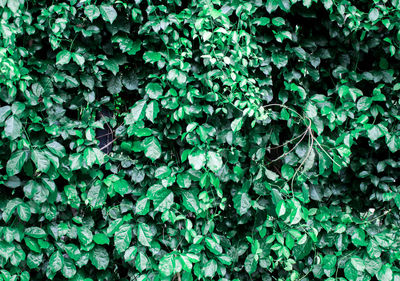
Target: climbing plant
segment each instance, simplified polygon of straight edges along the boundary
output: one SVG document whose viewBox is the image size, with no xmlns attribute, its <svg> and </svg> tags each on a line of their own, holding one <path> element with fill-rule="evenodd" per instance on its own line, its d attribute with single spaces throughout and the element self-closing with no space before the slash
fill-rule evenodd
<svg viewBox="0 0 400 281">
<path fill-rule="evenodd" d="M 137 281 L 244 280 L 400 280 L 400 121 L 400 0 L 216 0 L 54 1 L 0 0 L 0 193 L 0 280 L 133 280 Z"/>
</svg>

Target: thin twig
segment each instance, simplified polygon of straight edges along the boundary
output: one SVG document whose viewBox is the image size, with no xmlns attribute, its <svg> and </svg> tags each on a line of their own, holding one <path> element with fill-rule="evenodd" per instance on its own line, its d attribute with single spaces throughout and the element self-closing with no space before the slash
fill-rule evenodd
<svg viewBox="0 0 400 281">
<path fill-rule="evenodd" d="M 102 150 L 108 147 L 109 146 L 119 138 L 117 137 L 114 139 L 106 145 L 100 148 L 100 150 Z"/>
</svg>

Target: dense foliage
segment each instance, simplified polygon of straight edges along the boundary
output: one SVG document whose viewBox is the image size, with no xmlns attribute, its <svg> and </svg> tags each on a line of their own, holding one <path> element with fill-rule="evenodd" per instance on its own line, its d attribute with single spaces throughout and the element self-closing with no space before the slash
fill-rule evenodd
<svg viewBox="0 0 400 281">
<path fill-rule="evenodd" d="M 0 0 L 1 63 L 0 84 L 0 190 L 0 280 L 221 280 L 400 280 L 400 121 L 400 0 L 226 0 L 100 1 L 86 0 L 54 1 Z"/>
</svg>

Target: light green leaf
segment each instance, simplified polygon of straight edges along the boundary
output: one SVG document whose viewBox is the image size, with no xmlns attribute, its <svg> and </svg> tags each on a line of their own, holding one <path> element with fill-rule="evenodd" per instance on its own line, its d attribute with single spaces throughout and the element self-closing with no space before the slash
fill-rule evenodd
<svg viewBox="0 0 400 281">
<path fill-rule="evenodd" d="M 204 277 L 214 278 L 212 277 L 214 277 L 218 267 L 217 262 L 215 260 L 211 259 L 204 265 L 202 269 L 204 273 Z"/>
<path fill-rule="evenodd" d="M 63 266 L 64 260 L 64 259 L 60 251 L 55 251 L 51 256 L 49 262 L 49 268 L 52 272 L 56 272 L 61 270 Z"/>
<path fill-rule="evenodd" d="M 374 8 L 369 12 L 368 16 L 369 20 L 373 22 L 377 20 L 379 18 L 379 14 L 380 14 L 378 9 Z"/>
<path fill-rule="evenodd" d="M 199 170 L 205 166 L 206 161 L 205 152 L 201 150 L 197 149 L 195 151 L 190 153 L 188 157 L 189 162 L 193 169 L 198 170 Z"/>
<path fill-rule="evenodd" d="M 175 258 L 173 254 L 165 254 L 161 259 L 159 263 L 159 271 L 165 276 L 170 276 L 174 273 L 175 269 Z"/>
<path fill-rule="evenodd" d="M 71 58 L 71 52 L 70 52 L 67 50 L 63 50 L 59 52 L 56 57 L 56 64 L 60 65 L 64 65 L 69 63 Z"/>
<path fill-rule="evenodd" d="M 45 173 L 49 170 L 50 166 L 50 162 L 48 158 L 46 157 L 44 153 L 38 150 L 33 150 L 31 153 L 31 158 L 37 168 L 37 170 Z"/>
<path fill-rule="evenodd" d="M 137 248 L 136 246 L 132 246 L 130 247 L 125 251 L 124 256 L 125 261 L 128 262 L 134 260 L 135 257 L 137 253 Z"/>
<path fill-rule="evenodd" d="M 22 203 L 17 206 L 17 212 L 19 216 L 22 221 L 28 222 L 31 216 L 31 213 L 29 205 L 25 203 Z"/>
<path fill-rule="evenodd" d="M 119 254 L 120 253 L 121 253 L 128 249 L 129 246 L 131 242 L 132 236 L 132 229 L 131 225 L 127 224 L 124 224 L 119 228 L 115 234 L 114 239 L 115 248 Z"/>
<path fill-rule="evenodd" d="M 148 137 L 143 141 L 143 145 L 145 154 L 146 157 L 152 159 L 150 160 L 154 161 L 159 158 L 160 158 L 161 154 L 161 147 L 159 141 L 154 137 Z"/>
<path fill-rule="evenodd" d="M 22 132 L 22 124 L 18 118 L 19 117 L 11 116 L 6 120 L 5 124 L 5 128 L 4 131 L 6 136 L 9 137 L 10 137 L 11 140 L 15 140 L 17 138 L 21 136 Z"/>
<path fill-rule="evenodd" d="M 3 123 L 8 116 L 11 112 L 11 107 L 7 105 L 7 106 L 0 107 L 0 123 Z"/>
<path fill-rule="evenodd" d="M 163 212 L 170 209 L 170 208 L 174 202 L 174 196 L 172 192 L 166 188 L 159 184 L 155 184 L 148 189 L 147 193 L 147 197 L 153 201 L 154 209 L 156 211 Z"/>
<path fill-rule="evenodd" d="M 241 116 L 240 118 L 236 118 L 231 124 L 231 128 L 233 132 L 241 131 L 240 130 L 243 124 L 243 119 Z"/>
<path fill-rule="evenodd" d="M 91 262 L 97 269 L 102 270 L 106 269 L 108 267 L 109 261 L 109 256 L 105 248 L 104 248 L 100 246 L 95 246 L 91 251 L 89 257 L 89 258 Z"/>
<path fill-rule="evenodd" d="M 239 192 L 233 197 L 234 207 L 239 215 L 241 216 L 245 214 L 251 207 L 251 199 L 247 193 L 243 192 Z"/>
<path fill-rule="evenodd" d="M 157 101 L 153 100 L 154 101 L 150 101 L 147 107 L 146 111 L 146 115 L 147 119 L 153 123 L 155 123 L 155 121 L 159 112 L 159 106 Z"/>
<path fill-rule="evenodd" d="M 103 18 L 106 22 L 110 22 L 112 24 L 115 20 L 117 17 L 117 13 L 115 9 L 114 9 L 112 5 L 110 5 L 102 4 L 100 7 L 100 12 Z"/>
<path fill-rule="evenodd" d="M 154 63 L 159 61 L 161 58 L 161 54 L 158 52 L 148 51 L 144 53 L 143 58 L 145 61 L 146 62 Z"/>
<path fill-rule="evenodd" d="M 156 99 L 160 98 L 163 94 L 163 90 L 160 84 L 156 83 L 150 83 L 146 86 L 145 90 L 147 94 L 148 94 L 151 99 Z"/>
<path fill-rule="evenodd" d="M 92 21 L 100 16 L 100 10 L 96 7 L 98 6 L 92 5 L 87 5 L 84 10 L 84 14 L 88 17 L 91 22 L 94 22 Z"/>
<path fill-rule="evenodd" d="M 254 273 L 257 268 L 258 260 L 256 259 L 254 254 L 249 254 L 246 258 L 245 263 L 244 261 L 245 269 L 249 274 L 250 274 Z"/>
<path fill-rule="evenodd" d="M 6 167 L 7 175 L 12 176 L 17 174 L 20 173 L 21 170 L 28 157 L 28 152 L 26 151 L 20 150 L 18 151 L 13 153 L 7 163 Z"/>
<path fill-rule="evenodd" d="M 222 158 L 219 153 L 212 151 L 208 151 L 207 154 L 207 166 L 210 170 L 214 172 L 218 172 L 221 168 L 223 164 L 222 159 Z"/>
<path fill-rule="evenodd" d="M 83 65 L 85 62 L 85 58 L 80 54 L 76 53 L 72 53 L 72 58 L 79 66 L 83 66 Z"/>
<path fill-rule="evenodd" d="M 145 223 L 139 223 L 138 226 L 137 234 L 138 236 L 138 241 L 143 245 L 148 247 L 152 246 L 150 244 L 152 240 L 153 236 L 149 226 Z"/>
<path fill-rule="evenodd" d="M 132 108 L 130 114 L 128 114 L 125 118 L 125 124 L 129 125 L 134 123 L 144 118 L 145 112 L 147 105 L 145 100 L 141 100 L 137 102 L 136 102 Z"/>
<path fill-rule="evenodd" d="M 93 240 L 93 234 L 88 227 L 84 226 L 81 227 L 77 229 L 79 230 L 77 231 L 79 240 L 81 244 L 85 246 L 86 245 L 90 244 Z"/>
</svg>

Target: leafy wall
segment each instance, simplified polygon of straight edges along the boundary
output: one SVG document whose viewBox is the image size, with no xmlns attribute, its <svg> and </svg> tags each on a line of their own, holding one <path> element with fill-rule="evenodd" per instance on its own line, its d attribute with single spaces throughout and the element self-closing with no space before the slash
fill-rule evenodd
<svg viewBox="0 0 400 281">
<path fill-rule="evenodd" d="M 400 190 L 400 109 L 399 102 L 400 78 L 400 0 L 319 0 L 185 1 L 178 0 L 94 1 L 88 0 L 54 1 L 0 0 L 0 68 L 0 170 L 0 280 L 221 280 L 400 280 L 399 222 Z"/>
</svg>

